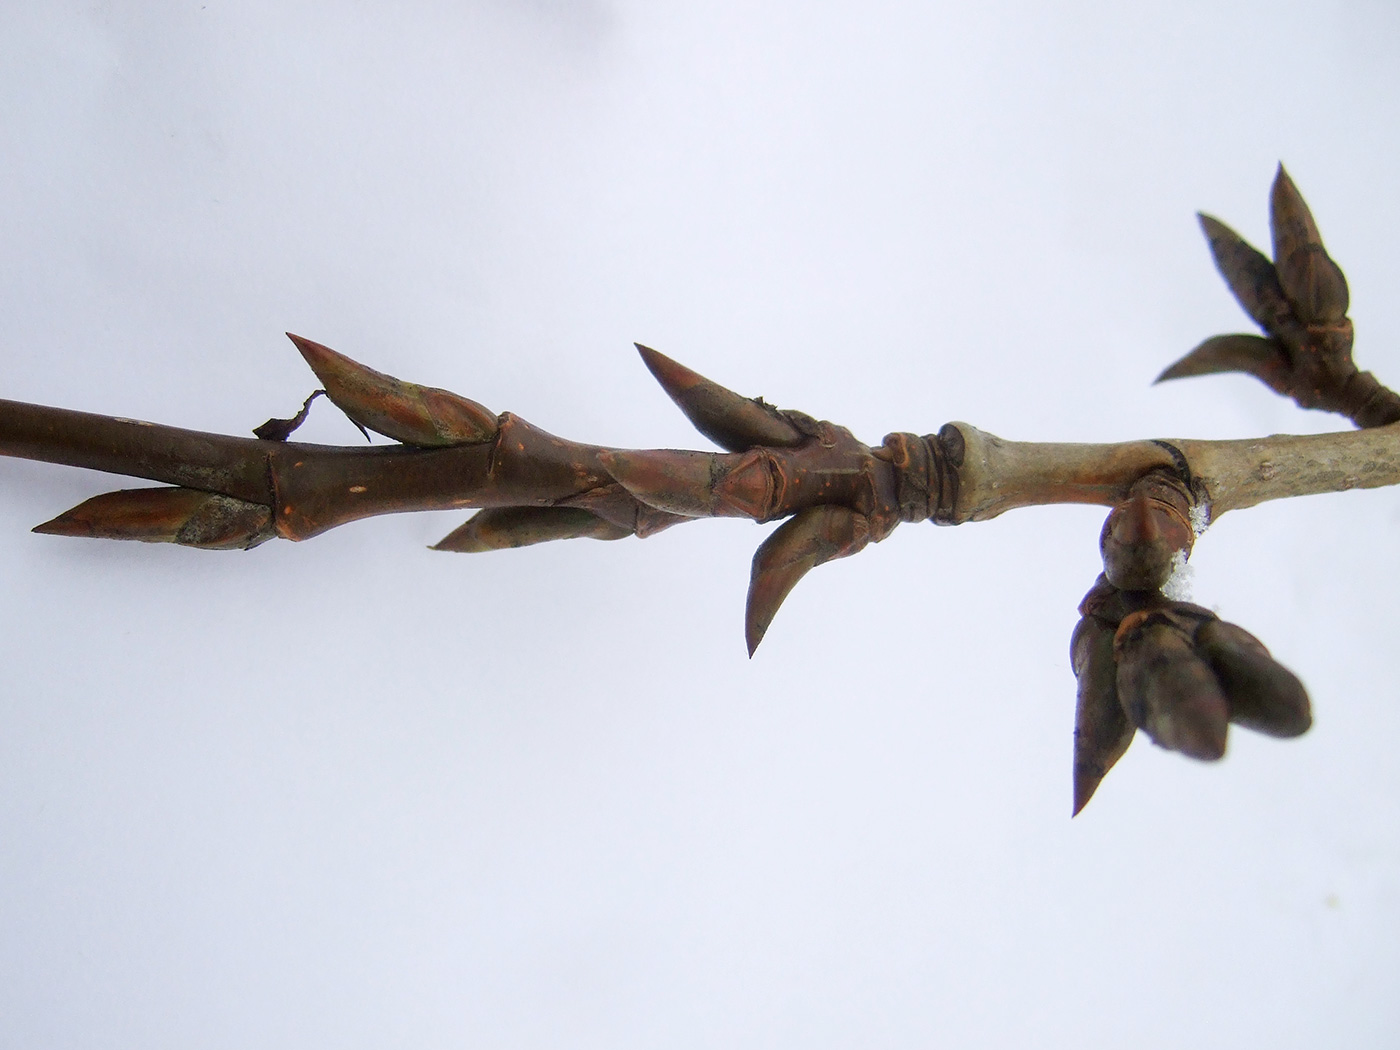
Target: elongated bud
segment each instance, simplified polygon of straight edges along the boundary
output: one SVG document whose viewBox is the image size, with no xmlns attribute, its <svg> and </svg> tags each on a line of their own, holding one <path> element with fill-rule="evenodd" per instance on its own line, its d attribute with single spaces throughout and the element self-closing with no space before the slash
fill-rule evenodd
<svg viewBox="0 0 1400 1050">
<path fill-rule="evenodd" d="M 756 446 L 793 447 L 805 440 L 805 434 L 775 408 L 759 399 L 746 398 L 700 375 L 649 347 L 634 343 L 647 367 L 667 394 L 701 433 L 730 452 L 742 452 Z"/>
<path fill-rule="evenodd" d="M 1120 704 L 1117 692 L 1117 671 L 1114 653 L 1114 631 L 1092 616 L 1086 616 L 1078 623 L 1071 642 L 1071 659 L 1078 686 L 1074 736 L 1073 815 L 1077 815 L 1089 801 L 1106 774 L 1127 750 L 1136 731 Z"/>
<path fill-rule="evenodd" d="M 1196 632 L 1196 646 L 1213 670 L 1227 697 L 1231 722 L 1277 737 L 1294 737 L 1306 732 L 1311 726 L 1310 702 L 1305 689 L 1297 677 L 1273 659 L 1267 648 L 1254 636 L 1236 625 L 1213 618 L 1204 622 Z"/>
<path fill-rule="evenodd" d="M 121 490 L 94 497 L 32 530 L 39 534 L 173 543 L 210 550 L 249 549 L 276 535 L 270 507 L 214 493 L 179 487 Z"/>
<path fill-rule="evenodd" d="M 1326 251 L 1315 222 L 1304 200 L 1281 164 L 1271 191 L 1271 221 L 1275 263 L 1280 284 L 1299 319 L 1308 324 L 1340 322 L 1346 315 L 1349 304 L 1349 294 L 1344 274 Z"/>
<path fill-rule="evenodd" d="M 774 515 L 780 501 L 783 484 L 772 453 L 762 447 L 742 454 L 720 454 L 675 450 L 605 450 L 598 453 L 598 460 L 615 480 L 640 503 L 661 511 L 691 517 L 744 517 L 764 522 Z"/>
<path fill-rule="evenodd" d="M 613 540 L 632 535 L 632 531 L 606 521 L 584 509 L 567 507 L 510 507 L 483 509 L 430 549 L 457 552 L 480 552 L 525 546 L 556 540 L 578 538 Z"/>
<path fill-rule="evenodd" d="M 1231 334 L 1210 337 L 1161 373 L 1154 381 L 1158 383 L 1173 379 L 1223 373 L 1240 372 L 1255 376 L 1276 391 L 1285 392 L 1290 364 L 1284 348 L 1277 340 L 1249 334 Z"/>
<path fill-rule="evenodd" d="M 1101 535 L 1101 550 L 1107 581 L 1123 591 L 1154 591 L 1165 585 L 1178 563 L 1188 556 L 1194 541 L 1194 533 L 1181 512 L 1163 500 L 1137 493 L 1109 514 Z"/>
<path fill-rule="evenodd" d="M 1195 652 L 1191 638 L 1193 631 L 1169 613 L 1142 611 L 1126 616 L 1115 635 L 1118 695 L 1130 719 L 1160 746 L 1203 760 L 1219 760 L 1225 753 L 1229 718 L 1229 706 L 1214 673 Z"/>
<path fill-rule="evenodd" d="M 870 538 L 869 521 L 862 515 L 841 506 L 817 506 L 800 511 L 776 530 L 759 548 L 753 560 L 746 609 L 745 635 L 748 652 L 752 656 L 785 598 L 805 574 L 818 565 L 857 553 L 866 546 Z"/>
<path fill-rule="evenodd" d="M 1232 292 L 1247 314 L 1269 333 L 1276 333 L 1295 319 L 1272 262 L 1229 227 L 1211 216 L 1199 214 L 1199 219 L 1218 269 Z"/>
<path fill-rule="evenodd" d="M 713 481 L 720 455 L 680 450 L 609 450 L 598 452 L 598 459 L 611 476 L 640 502 L 656 509 L 690 517 L 708 517 L 716 514 Z"/>
<path fill-rule="evenodd" d="M 431 447 L 481 443 L 493 439 L 498 431 L 497 417 L 482 405 L 448 391 L 406 382 L 364 366 L 318 343 L 287 333 L 326 389 L 327 395 L 352 421 L 392 439 L 412 445 Z"/>
</svg>

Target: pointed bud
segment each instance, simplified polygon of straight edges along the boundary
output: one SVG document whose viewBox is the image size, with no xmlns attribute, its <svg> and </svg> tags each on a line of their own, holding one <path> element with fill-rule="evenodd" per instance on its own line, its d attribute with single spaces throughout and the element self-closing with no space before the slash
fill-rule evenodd
<svg viewBox="0 0 1400 1050">
<path fill-rule="evenodd" d="M 583 538 L 614 540 L 632 535 L 632 531 L 606 521 L 586 510 L 569 507 L 508 507 L 483 509 L 430 549 L 457 552 L 480 552 L 525 546 L 561 539 Z"/>
<path fill-rule="evenodd" d="M 1296 320 L 1281 285 L 1273 263 L 1222 222 L 1206 214 L 1198 214 L 1199 219 L 1218 269 L 1245 312 L 1272 335 Z"/>
<path fill-rule="evenodd" d="M 1071 644 L 1071 659 L 1078 686 L 1074 738 L 1073 815 L 1077 815 L 1089 801 L 1106 774 L 1128 749 L 1135 731 L 1118 699 L 1116 684 L 1117 671 L 1114 655 L 1114 631 L 1092 617 L 1086 615 L 1077 625 Z"/>
<path fill-rule="evenodd" d="M 1228 699 L 1231 722 L 1277 737 L 1294 737 L 1306 732 L 1311 724 L 1310 702 L 1305 689 L 1297 677 L 1273 659 L 1267 648 L 1253 635 L 1236 625 L 1212 618 L 1201 625 L 1195 637 L 1197 647 L 1216 675 Z"/>
<path fill-rule="evenodd" d="M 482 405 L 448 391 L 407 382 L 376 371 L 318 343 L 287 333 L 326 389 L 328 397 L 354 422 L 405 444 L 430 447 L 480 443 L 494 439 L 498 431 L 498 418 Z"/>
<path fill-rule="evenodd" d="M 224 495 L 186 488 L 172 487 L 116 491 L 98 496 L 31 530 L 39 534 L 173 543 L 210 550 L 249 549 L 275 536 L 271 508 Z"/>
<path fill-rule="evenodd" d="M 746 644 L 751 657 L 764 636 L 782 602 L 804 575 L 818 565 L 859 552 L 870 540 L 869 522 L 864 516 L 840 506 L 817 506 L 802 510 L 776 530 L 759 548 L 753 560 L 746 609 Z"/>
<path fill-rule="evenodd" d="M 1172 379 L 1235 372 L 1250 374 L 1261 380 L 1272 389 L 1279 392 L 1285 392 L 1290 366 L 1284 347 L 1277 340 L 1249 334 L 1231 334 L 1213 337 L 1204 341 L 1184 357 L 1163 371 L 1153 382 L 1158 383 Z"/>
<path fill-rule="evenodd" d="M 609 450 L 598 452 L 598 460 L 611 476 L 639 501 L 656 509 L 690 517 L 708 517 L 716 514 L 712 480 L 716 471 L 716 461 L 721 458 L 715 454 L 680 450 Z"/>
<path fill-rule="evenodd" d="M 1271 222 L 1275 260 L 1279 281 L 1300 320 L 1307 324 L 1336 323 L 1345 317 L 1349 304 L 1349 295 L 1344 274 L 1326 251 L 1315 222 L 1304 200 L 1281 164 L 1271 191 Z"/>
<path fill-rule="evenodd" d="M 1190 637 L 1194 623 L 1179 623 L 1178 618 L 1163 612 L 1137 612 L 1125 617 L 1115 637 L 1118 695 L 1131 721 L 1146 731 L 1157 745 L 1203 760 L 1217 760 L 1225 754 L 1230 709 L 1214 673 L 1195 652 Z"/>
<path fill-rule="evenodd" d="M 1298 249 L 1311 246 L 1322 247 L 1323 243 L 1314 219 L 1306 203 L 1282 164 L 1279 164 L 1270 194 L 1270 220 L 1274 260 L 1279 260 Z"/>
<path fill-rule="evenodd" d="M 1101 550 L 1107 579 L 1116 588 L 1131 591 L 1154 591 L 1165 585 L 1175 568 L 1179 557 L 1189 555 L 1195 537 L 1190 526 L 1173 507 L 1160 500 L 1141 495 L 1136 495 L 1110 512 L 1101 535 Z"/>
<path fill-rule="evenodd" d="M 667 394 L 701 433 L 730 452 L 743 452 L 755 446 L 794 447 L 805 439 L 804 433 L 775 408 L 758 399 L 746 398 L 717 384 L 654 350 L 634 343 L 647 367 Z"/>
<path fill-rule="evenodd" d="M 1343 271 L 1321 247 L 1308 247 L 1292 252 L 1278 263 L 1279 279 L 1299 319 L 1306 324 L 1335 324 L 1345 319 L 1349 306 L 1349 290 Z"/>
</svg>

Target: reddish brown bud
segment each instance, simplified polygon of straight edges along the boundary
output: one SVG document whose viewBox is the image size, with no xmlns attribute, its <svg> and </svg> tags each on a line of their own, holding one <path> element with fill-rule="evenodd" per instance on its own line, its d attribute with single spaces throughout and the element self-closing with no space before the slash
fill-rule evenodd
<svg viewBox="0 0 1400 1050">
<path fill-rule="evenodd" d="M 742 452 L 756 446 L 793 447 L 805 440 L 805 434 L 777 409 L 759 399 L 746 398 L 696 373 L 649 347 L 634 343 L 647 367 L 667 394 L 701 433 L 730 452 Z"/>
<path fill-rule="evenodd" d="M 1280 284 L 1299 319 L 1308 324 L 1337 323 L 1345 317 L 1349 304 L 1347 283 L 1341 270 L 1326 252 L 1315 222 L 1304 200 L 1281 164 L 1271 191 L 1271 221 L 1275 262 Z"/>
<path fill-rule="evenodd" d="M 869 522 L 864 516 L 840 506 L 816 506 L 801 511 L 777 529 L 759 548 L 753 560 L 746 610 L 746 640 L 749 656 L 753 655 L 785 598 L 805 574 L 818 565 L 859 552 L 870 540 Z"/>
<path fill-rule="evenodd" d="M 1100 542 L 1106 576 L 1111 584 L 1123 590 L 1157 590 L 1168 581 L 1180 557 L 1188 555 L 1194 540 L 1193 530 L 1176 508 L 1161 500 L 1138 494 L 1112 511 L 1106 520 Z"/>
<path fill-rule="evenodd" d="M 1218 269 L 1245 312 L 1267 331 L 1274 334 L 1296 322 L 1272 262 L 1229 227 L 1211 216 L 1199 214 L 1199 219 Z"/>
<path fill-rule="evenodd" d="M 430 549 L 457 552 L 478 552 L 526 546 L 559 539 L 588 538 L 602 540 L 615 540 L 634 534 L 629 530 L 609 522 L 586 510 L 570 507 L 511 507 L 483 509 Z"/>
<path fill-rule="evenodd" d="M 1135 731 L 1118 699 L 1116 680 L 1117 672 L 1114 654 L 1114 631 L 1093 617 L 1085 616 L 1077 626 L 1071 642 L 1071 659 L 1078 686 L 1074 736 L 1073 815 L 1077 815 L 1085 806 L 1106 774 L 1128 749 Z"/>
<path fill-rule="evenodd" d="M 1273 659 L 1267 648 L 1254 636 L 1238 626 L 1211 618 L 1201 625 L 1195 636 L 1196 646 L 1211 667 L 1220 682 L 1228 700 L 1231 721 L 1251 729 L 1278 737 L 1294 737 L 1306 732 L 1311 724 L 1310 702 L 1305 689 L 1297 677 Z"/>
<path fill-rule="evenodd" d="M 250 549 L 275 535 L 270 507 L 222 495 L 183 487 L 124 490 L 96 496 L 32 530 L 40 534 L 171 543 L 213 550 Z"/>
<path fill-rule="evenodd" d="M 656 509 L 690 517 L 709 517 L 717 513 L 713 482 L 720 458 L 717 454 L 677 450 L 609 450 L 598 452 L 598 459 L 611 476 L 639 501 Z"/>
<path fill-rule="evenodd" d="M 1163 371 L 1153 382 L 1204 375 L 1237 372 L 1253 375 L 1277 392 L 1287 393 L 1291 366 L 1283 346 L 1276 340 L 1248 334 L 1229 334 L 1207 339 L 1178 361 Z"/>
<path fill-rule="evenodd" d="M 493 439 L 498 431 L 498 418 L 482 405 L 448 391 L 407 382 L 376 371 L 318 343 L 287 333 L 326 389 L 327 395 L 353 422 L 405 444 L 430 447 L 481 443 Z"/>
<path fill-rule="evenodd" d="M 1225 752 L 1229 718 L 1228 704 L 1214 673 L 1196 653 L 1192 643 L 1195 621 L 1159 611 L 1141 611 L 1125 617 L 1115 636 L 1118 694 L 1127 714 L 1136 725 L 1145 730 L 1157 745 L 1203 760 L 1218 760 Z"/>
</svg>

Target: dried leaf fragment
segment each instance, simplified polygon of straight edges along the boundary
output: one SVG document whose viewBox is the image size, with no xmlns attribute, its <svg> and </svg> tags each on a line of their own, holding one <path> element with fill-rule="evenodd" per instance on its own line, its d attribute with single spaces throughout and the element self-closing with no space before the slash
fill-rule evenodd
<svg viewBox="0 0 1400 1050">
<path fill-rule="evenodd" d="M 326 393 L 325 389 L 318 389 L 305 399 L 300 409 L 292 418 L 271 418 L 253 430 L 254 435 L 260 439 L 281 442 L 286 442 L 292 433 L 296 431 L 305 421 L 309 413 L 310 407 L 316 398 Z"/>
</svg>

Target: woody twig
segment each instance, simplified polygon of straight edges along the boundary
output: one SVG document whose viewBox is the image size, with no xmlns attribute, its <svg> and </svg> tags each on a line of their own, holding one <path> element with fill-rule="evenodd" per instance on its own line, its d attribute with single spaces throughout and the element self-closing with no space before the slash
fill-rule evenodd
<svg viewBox="0 0 1400 1050">
<path fill-rule="evenodd" d="M 1253 637 L 1200 608 L 1167 598 L 1162 588 L 1188 555 L 1201 526 L 1218 515 L 1273 499 L 1400 483 L 1400 398 L 1352 363 L 1346 284 L 1295 187 L 1281 167 L 1273 190 L 1274 263 L 1213 218 L 1201 217 L 1216 260 L 1232 291 L 1266 334 L 1209 339 L 1161 375 L 1161 380 L 1233 370 L 1251 373 L 1304 406 L 1343 412 L 1362 431 L 1241 441 L 1147 440 L 1113 444 L 1013 443 L 957 421 L 932 434 L 892 433 L 872 447 L 841 426 L 736 394 L 650 348 L 637 346 L 645 364 L 686 416 L 725 452 L 615 449 L 569 441 L 454 393 L 394 379 L 308 339 L 290 336 L 333 402 L 357 425 L 391 438 L 395 445 L 349 448 L 291 441 L 312 399 L 292 419 L 267 421 L 249 438 L 204 433 L 120 418 L 0 400 L 0 453 L 143 478 L 169 487 L 115 491 L 89 500 L 34 529 L 44 534 L 170 542 L 209 549 L 252 548 L 271 538 L 304 540 L 347 522 L 385 513 L 477 507 L 477 514 L 435 546 L 438 551 L 480 552 L 559 539 L 645 537 L 679 523 L 713 516 L 785 521 L 759 548 L 753 560 L 744 631 L 751 656 L 795 583 L 818 564 L 855 554 L 904 523 L 963 524 L 1027 506 L 1084 502 L 1113 508 L 1101 538 L 1106 573 L 1084 601 L 1071 655 L 1080 682 L 1075 755 L 1075 813 L 1141 727 L 1159 744 L 1205 760 L 1222 756 L 1230 720 L 1282 736 L 1304 732 L 1310 721 L 1307 694 Z"/>
</svg>

